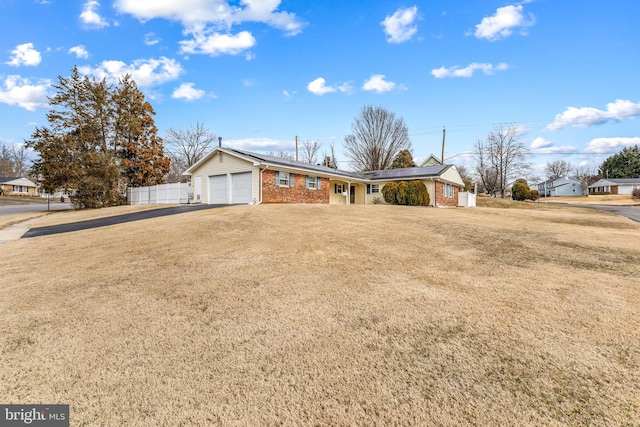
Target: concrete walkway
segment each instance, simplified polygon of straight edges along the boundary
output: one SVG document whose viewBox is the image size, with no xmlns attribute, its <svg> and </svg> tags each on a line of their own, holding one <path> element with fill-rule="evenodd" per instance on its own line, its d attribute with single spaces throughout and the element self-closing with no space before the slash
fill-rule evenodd
<svg viewBox="0 0 640 427">
<path fill-rule="evenodd" d="M 25 233 L 31 229 L 38 220 L 42 219 L 42 217 L 35 218 L 23 221 L 2 229 L 0 229 L 0 246 L 1 246 L 8 241 L 20 239 Z"/>
</svg>

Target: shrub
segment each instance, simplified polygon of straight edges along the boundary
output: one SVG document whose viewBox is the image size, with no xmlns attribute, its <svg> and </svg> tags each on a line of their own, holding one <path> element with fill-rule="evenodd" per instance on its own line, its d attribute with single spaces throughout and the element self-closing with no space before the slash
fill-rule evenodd
<svg viewBox="0 0 640 427">
<path fill-rule="evenodd" d="M 640 188 L 634 188 L 632 191 L 632 195 L 634 199 L 640 199 Z"/>
<path fill-rule="evenodd" d="M 423 182 L 418 180 L 410 181 L 391 182 L 385 185 L 382 189 L 382 193 L 386 202 L 390 204 L 417 206 L 428 206 L 430 202 L 430 197 L 426 188 Z"/>
<path fill-rule="evenodd" d="M 530 199 L 534 201 L 538 200 L 540 196 L 538 190 L 531 190 L 530 193 Z"/>
<path fill-rule="evenodd" d="M 391 182 L 387 184 L 382 188 L 382 193 L 385 201 L 390 204 L 397 204 L 397 200 L 398 184 L 395 182 Z"/>
<path fill-rule="evenodd" d="M 512 200 L 523 201 L 531 198 L 531 193 L 529 188 L 527 184 L 523 182 L 518 182 L 513 185 L 512 190 Z"/>
</svg>

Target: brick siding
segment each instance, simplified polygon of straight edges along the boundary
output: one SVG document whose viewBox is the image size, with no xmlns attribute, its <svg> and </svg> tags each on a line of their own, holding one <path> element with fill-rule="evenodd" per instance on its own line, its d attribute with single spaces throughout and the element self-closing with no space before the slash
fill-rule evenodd
<svg viewBox="0 0 640 427">
<path fill-rule="evenodd" d="M 320 189 L 306 189 L 306 175 L 298 174 L 294 174 L 294 187 L 281 187 L 276 185 L 275 180 L 275 171 L 266 169 L 263 173 L 262 192 L 262 203 L 320 203 L 329 204 L 329 180 L 326 178 L 320 178 Z"/>
<path fill-rule="evenodd" d="M 435 194 L 436 206 L 448 206 L 457 207 L 458 203 L 458 186 L 453 185 L 453 198 L 444 197 L 444 183 L 440 181 L 435 181 Z"/>
</svg>

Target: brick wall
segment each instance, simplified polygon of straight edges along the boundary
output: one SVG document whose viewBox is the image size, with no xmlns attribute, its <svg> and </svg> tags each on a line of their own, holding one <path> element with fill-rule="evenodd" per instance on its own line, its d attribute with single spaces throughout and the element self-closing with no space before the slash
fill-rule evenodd
<svg viewBox="0 0 640 427">
<path fill-rule="evenodd" d="M 329 203 L 329 180 L 321 177 L 320 190 L 306 189 L 306 176 L 301 174 L 294 174 L 294 187 L 284 187 L 276 186 L 275 181 L 275 171 L 266 169 L 263 173 L 262 192 L 262 203 Z"/>
<path fill-rule="evenodd" d="M 443 206 L 450 206 L 457 207 L 458 203 L 458 186 L 454 185 L 453 188 L 453 198 L 444 197 L 444 183 L 440 181 L 435 181 L 436 205 Z"/>
</svg>

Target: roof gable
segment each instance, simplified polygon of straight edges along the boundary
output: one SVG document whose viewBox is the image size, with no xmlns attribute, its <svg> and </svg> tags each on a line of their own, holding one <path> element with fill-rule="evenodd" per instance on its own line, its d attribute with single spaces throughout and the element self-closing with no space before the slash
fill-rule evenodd
<svg viewBox="0 0 640 427">
<path fill-rule="evenodd" d="M 13 185 L 20 185 L 30 187 L 36 187 L 36 184 L 32 181 L 26 178 L 20 177 L 0 177 L 0 184 Z"/>
</svg>

